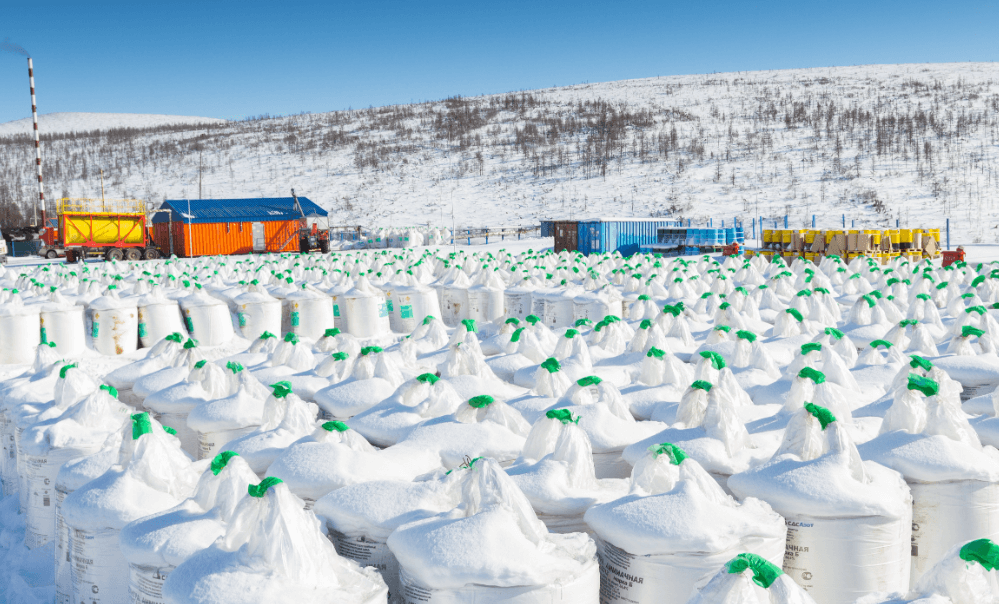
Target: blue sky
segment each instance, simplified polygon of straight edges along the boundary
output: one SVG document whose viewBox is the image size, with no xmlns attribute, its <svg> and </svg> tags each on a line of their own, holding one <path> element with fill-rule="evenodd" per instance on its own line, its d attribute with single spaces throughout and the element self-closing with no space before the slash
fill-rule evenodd
<svg viewBox="0 0 999 604">
<path fill-rule="evenodd" d="M 35 58 L 39 110 L 181 114 L 229 118 L 359 107 L 580 83 L 679 74 L 881 63 L 996 61 L 999 57 L 995 33 L 999 18 L 999 2 L 985 0 L 755 2 L 714 1 L 674 2 L 617 1 L 397 2 L 220 1 L 106 2 L 0 0 L 0 35 L 27 48 Z M 30 116 L 25 59 L 12 54 L 0 52 L 0 122 Z"/>
</svg>

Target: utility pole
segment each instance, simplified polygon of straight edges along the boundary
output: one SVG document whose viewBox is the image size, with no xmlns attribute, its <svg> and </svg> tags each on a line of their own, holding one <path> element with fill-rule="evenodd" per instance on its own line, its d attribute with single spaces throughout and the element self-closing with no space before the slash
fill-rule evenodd
<svg viewBox="0 0 999 604">
<path fill-rule="evenodd" d="M 202 155 L 202 151 L 199 147 L 199 199 L 202 199 L 202 184 L 203 168 Z"/>
</svg>

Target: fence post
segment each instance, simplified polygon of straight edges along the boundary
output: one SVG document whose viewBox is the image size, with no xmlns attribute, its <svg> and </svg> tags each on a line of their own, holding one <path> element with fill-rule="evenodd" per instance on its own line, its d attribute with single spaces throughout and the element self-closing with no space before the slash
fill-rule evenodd
<svg viewBox="0 0 999 604">
<path fill-rule="evenodd" d="M 470 240 L 471 239 L 470 234 L 470 229 L 467 229 L 466 231 L 467 239 L 468 237 L 467 242 L 469 246 L 471 245 Z"/>
<path fill-rule="evenodd" d="M 812 217 L 811 226 L 814 229 L 816 225 L 816 217 L 813 213 Z"/>
<path fill-rule="evenodd" d="M 897 217 L 896 222 L 896 228 L 899 228 L 900 224 L 899 226 L 899 220 Z"/>
<path fill-rule="evenodd" d="M 845 214 L 843 214 L 842 217 L 842 228 L 845 229 Z"/>
<path fill-rule="evenodd" d="M 948 217 L 946 220 L 946 232 L 947 248 L 948 252 L 951 248 L 950 239 L 950 220 Z"/>
<path fill-rule="evenodd" d="M 788 215 L 785 215 L 784 220 L 784 228 L 787 229 L 788 227 Z"/>
<path fill-rule="evenodd" d="M 855 229 L 855 219 L 851 219 L 851 229 Z"/>
</svg>

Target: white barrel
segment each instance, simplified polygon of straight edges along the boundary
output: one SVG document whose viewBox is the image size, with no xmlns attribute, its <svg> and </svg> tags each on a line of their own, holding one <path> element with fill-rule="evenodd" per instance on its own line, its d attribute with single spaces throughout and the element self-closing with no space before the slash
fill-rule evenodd
<svg viewBox="0 0 999 604">
<path fill-rule="evenodd" d="M 94 349 L 100 353 L 109 356 L 114 356 L 134 352 L 138 347 L 138 321 L 136 300 L 127 298 L 119 298 L 116 291 L 112 290 L 107 294 L 92 301 L 90 305 L 91 313 L 90 335 Z"/>
<path fill-rule="evenodd" d="M 167 578 L 175 567 L 169 566 L 160 568 L 133 564 L 129 563 L 128 592 L 129 602 L 140 604 L 165 604 L 166 601 L 163 596 L 163 586 Z"/>
<path fill-rule="evenodd" d="M 25 305 L 20 302 L 20 298 L 16 297 L 16 302 L 11 301 L 0 306 L 0 364 L 29 364 L 33 362 L 36 350 L 40 342 L 40 313 L 41 307 L 37 305 Z"/>
<path fill-rule="evenodd" d="M 333 543 L 338 555 L 358 562 L 361 567 L 374 567 L 382 576 L 389 588 L 389 602 L 395 602 L 402 590 L 399 578 L 400 564 L 385 542 L 374 541 L 363 536 L 355 537 L 350 537 L 330 528 L 328 532 L 328 538 Z"/>
<path fill-rule="evenodd" d="M 442 315 L 442 319 L 447 326 L 453 327 L 459 324 L 461 320 L 468 318 L 468 287 L 451 285 L 446 285 L 442 291 L 442 299 L 441 303 Z"/>
<path fill-rule="evenodd" d="M 732 548 L 718 552 L 682 553 L 655 555 L 635 555 L 596 537 L 601 574 L 604 578 L 599 587 L 601 604 L 685 604 L 697 583 L 713 574 L 727 562 L 740 553 L 748 552 L 757 554 L 774 563 L 779 563 L 784 556 L 783 542 L 753 537 L 743 539 Z"/>
<path fill-rule="evenodd" d="M 299 336 L 316 341 L 323 337 L 325 330 L 335 327 L 335 319 L 333 309 L 333 301 L 331 297 L 311 289 L 304 289 L 289 294 L 285 301 L 284 306 L 287 316 L 287 322 L 284 326 L 286 332 L 292 332 Z"/>
<path fill-rule="evenodd" d="M 953 546 L 980 538 L 999 539 L 999 484 L 972 480 L 960 480 L 937 483 L 908 483 L 913 499 L 912 536 L 910 585 L 914 587 L 919 578 L 935 564 Z"/>
<path fill-rule="evenodd" d="M 212 297 L 203 290 L 199 290 L 179 300 L 188 332 L 204 346 L 218 346 L 229 342 L 235 334 L 228 306 L 220 300 Z"/>
<path fill-rule="evenodd" d="M 41 547 L 57 538 L 56 529 L 56 494 L 55 490 L 56 478 L 62 465 L 71 459 L 95 452 L 71 448 L 51 449 L 45 456 L 23 455 L 23 466 L 26 473 L 25 482 L 27 489 L 25 512 L 25 544 L 30 549 Z"/>
<path fill-rule="evenodd" d="M 222 449 L 226 444 L 236 439 L 247 435 L 258 429 L 258 426 L 250 426 L 248 427 L 232 430 L 223 430 L 211 432 L 196 432 L 198 444 L 197 449 L 197 459 L 213 459 Z"/>
<path fill-rule="evenodd" d="M 372 287 L 366 278 L 362 276 L 355 287 L 344 295 L 348 319 L 347 326 L 348 333 L 359 338 L 364 338 L 387 334 L 391 332 L 386 299 L 384 294 Z"/>
<path fill-rule="evenodd" d="M 556 289 L 539 291 L 534 293 L 532 304 L 532 313 L 540 318 L 543 324 L 551 328 L 568 327 L 573 326 L 574 318 L 573 298 L 563 295 L 563 291 Z"/>
<path fill-rule="evenodd" d="M 146 304 L 139 303 L 137 307 L 139 323 L 138 328 L 138 335 L 143 348 L 150 348 L 167 336 L 173 333 L 181 333 L 185 331 L 179 306 L 175 300 L 163 299 L 165 300 Z M 56 340 L 58 349 L 60 342 Z"/>
<path fill-rule="evenodd" d="M 505 311 L 504 290 L 476 285 L 467 290 L 467 298 L 468 304 L 466 318 L 482 321 L 491 321 L 502 317 Z"/>
<path fill-rule="evenodd" d="M 410 333 L 420 325 L 426 316 L 441 318 L 441 309 L 436 292 L 431 288 L 424 286 L 406 286 L 394 288 L 392 292 L 393 303 L 390 312 L 390 324 L 393 331 L 399 333 Z"/>
<path fill-rule="evenodd" d="M 596 604 L 604 601 L 601 596 L 601 580 L 599 568 L 595 561 L 585 566 L 580 574 L 563 583 L 555 581 L 551 584 L 534 586 L 498 587 L 483 585 L 468 585 L 453 589 L 435 589 L 424 585 L 402 568 L 399 575 L 402 591 L 402 600 L 404 604 L 467 604 L 473 602 L 477 604 Z"/>
<path fill-rule="evenodd" d="M 863 595 L 873 592 L 906 592 L 909 588 L 911 561 L 911 514 L 901 518 L 873 516 L 855 518 L 828 518 L 784 515 L 788 530 L 783 570 L 818 602 L 833 604 L 851 604 Z"/>
<path fill-rule="evenodd" d="M 125 604 L 129 602 L 128 583 L 123 575 L 123 570 L 129 567 L 119 547 L 119 529 L 109 529 L 98 531 L 90 531 L 70 527 L 69 551 L 72 562 L 72 602 L 88 604 Z"/>
<path fill-rule="evenodd" d="M 275 335 L 281 335 L 282 309 L 281 301 L 262 292 L 247 292 L 236 297 L 235 300 L 238 323 L 243 338 L 250 340 L 256 340 L 265 331 Z"/>
<path fill-rule="evenodd" d="M 195 431 L 188 427 L 187 419 L 188 413 L 154 413 L 153 414 L 157 420 L 165 427 L 173 428 L 176 432 L 176 437 L 180 440 L 182 449 L 189 454 L 193 456 L 197 453 L 199 446 L 199 439 L 198 435 Z"/>
<path fill-rule="evenodd" d="M 611 305 L 610 299 L 606 295 L 602 295 L 595 292 L 591 292 L 574 297 L 573 301 L 573 313 L 574 321 L 581 319 L 588 319 L 596 323 L 600 321 L 605 317 L 609 315 L 618 315 L 620 308 L 615 312 Z"/>
<path fill-rule="evenodd" d="M 504 290 L 504 299 L 505 315 L 522 320 L 532 313 L 532 307 L 533 291 L 526 288 L 517 287 Z"/>
<path fill-rule="evenodd" d="M 56 343 L 55 349 L 65 358 L 79 357 L 86 349 L 84 307 L 80 306 L 50 307 L 46 304 L 40 314 L 41 336 L 44 341 Z"/>
</svg>

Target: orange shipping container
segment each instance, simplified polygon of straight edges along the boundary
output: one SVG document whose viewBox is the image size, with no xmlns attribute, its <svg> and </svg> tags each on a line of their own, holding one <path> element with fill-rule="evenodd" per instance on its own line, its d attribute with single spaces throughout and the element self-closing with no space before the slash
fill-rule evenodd
<svg viewBox="0 0 999 604">
<path fill-rule="evenodd" d="M 259 253 L 298 252 L 299 248 L 298 230 L 301 223 L 295 219 L 290 221 L 205 223 L 198 224 L 172 223 L 172 237 L 168 235 L 171 226 L 170 223 L 155 224 L 155 240 L 165 254 L 174 254 L 180 257 L 191 257 L 211 255 L 225 255 Z"/>
</svg>

